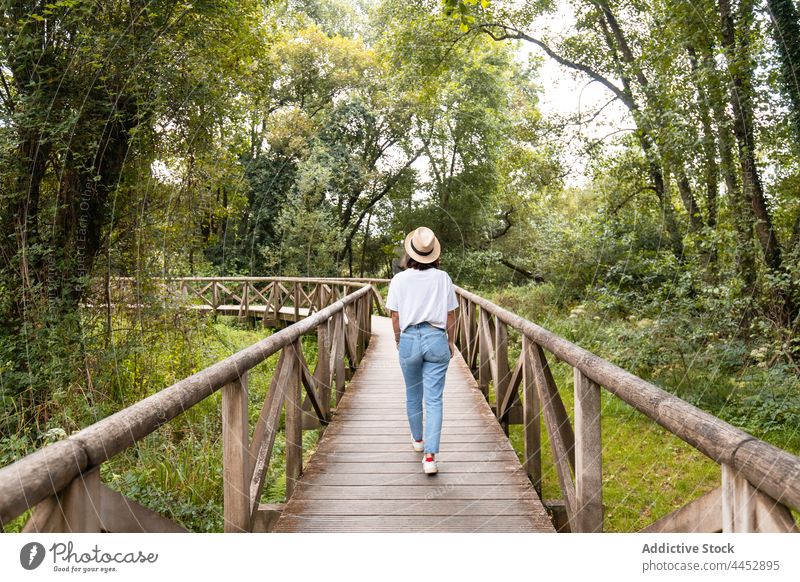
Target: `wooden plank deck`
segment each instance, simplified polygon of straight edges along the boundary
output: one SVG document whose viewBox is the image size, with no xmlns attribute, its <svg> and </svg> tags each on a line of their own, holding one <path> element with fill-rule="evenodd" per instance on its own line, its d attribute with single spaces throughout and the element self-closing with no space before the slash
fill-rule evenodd
<svg viewBox="0 0 800 582">
<path fill-rule="evenodd" d="M 405 409 L 405 389 L 389 318 L 373 316 L 371 341 L 363 361 L 349 384 L 332 423 L 328 426 L 273 531 L 280 532 L 555 532 L 545 510 L 527 478 L 511 445 L 498 424 L 462 357 L 458 355 L 451 360 L 444 391 L 444 414 L 440 451 L 437 455 L 438 475 L 424 475 L 421 465 L 422 453 L 413 452 Z"/>
</svg>

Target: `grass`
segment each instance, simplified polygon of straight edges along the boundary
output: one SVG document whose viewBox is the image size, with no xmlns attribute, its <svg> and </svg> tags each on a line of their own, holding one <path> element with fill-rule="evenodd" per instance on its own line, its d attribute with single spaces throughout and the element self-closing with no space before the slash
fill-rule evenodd
<svg viewBox="0 0 800 582">
<path fill-rule="evenodd" d="M 715 463 L 611 394 L 603 392 L 601 398 L 602 415 L 601 426 L 603 445 L 602 449 L 604 521 L 605 530 L 612 532 L 635 532 L 690 501 L 717 487 L 720 481 L 720 469 Z M 546 428 L 542 419 L 542 497 L 546 500 L 562 498 Z M 554 376 L 570 420 L 574 425 L 571 376 L 555 372 Z M 511 425 L 509 429 L 510 440 L 522 462 L 524 449 L 522 425 Z"/>
</svg>

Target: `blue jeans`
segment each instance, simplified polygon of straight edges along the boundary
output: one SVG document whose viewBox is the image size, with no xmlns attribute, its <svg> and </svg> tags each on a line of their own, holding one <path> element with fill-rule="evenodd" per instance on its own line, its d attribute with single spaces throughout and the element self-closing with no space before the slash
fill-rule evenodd
<svg viewBox="0 0 800 582">
<path fill-rule="evenodd" d="M 446 330 L 425 323 L 408 326 L 400 335 L 399 352 L 399 359 L 406 386 L 406 399 L 408 420 L 413 438 L 418 441 L 423 439 L 422 401 L 424 396 L 426 416 L 424 440 L 424 453 L 438 453 L 442 426 L 443 395 L 446 373 L 451 358 Z"/>
</svg>

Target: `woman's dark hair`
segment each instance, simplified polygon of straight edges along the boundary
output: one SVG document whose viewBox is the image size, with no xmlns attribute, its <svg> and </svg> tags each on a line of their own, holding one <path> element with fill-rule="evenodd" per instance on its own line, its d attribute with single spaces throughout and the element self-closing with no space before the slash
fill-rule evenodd
<svg viewBox="0 0 800 582">
<path fill-rule="evenodd" d="M 409 256 L 406 260 L 406 268 L 410 268 L 418 270 L 426 270 L 432 268 L 439 268 L 440 261 L 438 257 L 434 262 L 426 263 L 422 263 L 414 259 Z"/>
</svg>

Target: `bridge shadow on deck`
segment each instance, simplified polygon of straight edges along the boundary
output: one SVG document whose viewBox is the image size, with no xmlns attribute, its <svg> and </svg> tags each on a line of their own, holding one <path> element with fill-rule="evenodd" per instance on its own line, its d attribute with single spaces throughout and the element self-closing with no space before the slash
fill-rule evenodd
<svg viewBox="0 0 800 582">
<path fill-rule="evenodd" d="M 333 421 L 328 426 L 273 531 L 282 532 L 555 532 L 551 521 L 527 477 L 510 443 L 497 422 L 463 358 L 458 353 L 450 362 L 444 392 L 444 414 L 440 451 L 437 457 L 439 472 L 435 475 L 424 475 L 421 465 L 422 453 L 413 452 L 405 409 L 405 389 L 389 318 L 372 315 L 372 335 L 368 350 L 337 408 Z"/>
</svg>

